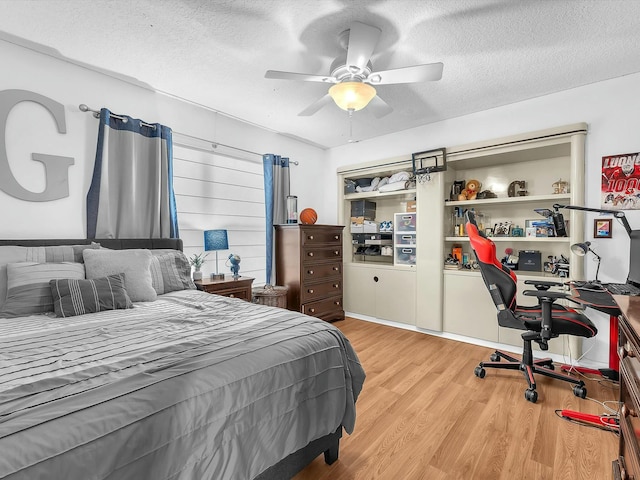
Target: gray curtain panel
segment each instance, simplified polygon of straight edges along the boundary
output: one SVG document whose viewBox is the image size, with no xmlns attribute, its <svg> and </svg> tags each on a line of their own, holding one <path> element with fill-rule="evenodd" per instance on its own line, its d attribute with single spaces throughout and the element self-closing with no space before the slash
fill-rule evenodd
<svg viewBox="0 0 640 480">
<path fill-rule="evenodd" d="M 149 124 L 124 115 L 115 115 L 103 108 L 100 115 L 100 125 L 94 170 L 91 184 L 87 197 L 87 238 L 179 238 L 175 199 L 173 190 L 172 135 L 171 128 L 158 124 Z"/>
</svg>

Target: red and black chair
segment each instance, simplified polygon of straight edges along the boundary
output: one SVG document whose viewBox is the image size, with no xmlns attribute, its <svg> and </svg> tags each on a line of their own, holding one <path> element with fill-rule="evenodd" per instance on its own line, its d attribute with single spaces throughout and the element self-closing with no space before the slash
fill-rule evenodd
<svg viewBox="0 0 640 480">
<path fill-rule="evenodd" d="M 505 352 L 496 350 L 491 356 L 489 362 L 480 362 L 474 373 L 480 378 L 485 378 L 486 368 L 496 368 L 522 371 L 528 383 L 525 398 L 534 404 L 537 400 L 538 396 L 534 374 L 540 374 L 574 384 L 573 394 L 584 399 L 587 393 L 584 382 L 568 375 L 555 371 L 551 358 L 534 359 L 532 348 L 532 341 L 536 342 L 542 350 L 548 350 L 548 341 L 562 334 L 589 338 L 598 334 L 595 325 L 584 315 L 572 309 L 555 303 L 558 299 L 570 299 L 570 295 L 564 292 L 550 291 L 551 287 L 564 285 L 558 282 L 526 280 L 524 284 L 533 285 L 537 290 L 523 290 L 524 295 L 538 297 L 538 306 L 520 306 L 516 304 L 517 278 L 514 272 L 502 264 L 497 257 L 495 244 L 478 229 L 473 212 L 465 212 L 466 230 L 473 250 L 479 264 L 481 274 L 485 284 L 497 309 L 498 324 L 503 327 L 524 330 L 522 334 L 524 345 L 522 358 L 517 358 Z"/>
</svg>

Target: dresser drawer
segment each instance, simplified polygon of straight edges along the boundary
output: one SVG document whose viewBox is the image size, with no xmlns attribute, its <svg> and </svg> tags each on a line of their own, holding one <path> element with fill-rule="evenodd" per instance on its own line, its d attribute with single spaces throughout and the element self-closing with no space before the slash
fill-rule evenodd
<svg viewBox="0 0 640 480">
<path fill-rule="evenodd" d="M 304 282 L 311 282 L 320 281 L 326 278 L 333 277 L 342 278 L 342 262 L 336 262 L 328 264 L 307 265 L 303 266 L 303 270 L 302 274 Z"/>
<path fill-rule="evenodd" d="M 322 244 L 327 244 L 341 246 L 342 244 L 342 231 L 334 230 L 336 231 L 326 230 L 312 230 L 302 229 L 301 234 L 301 242 L 303 246 L 310 246 Z"/>
<path fill-rule="evenodd" d="M 336 245 L 338 246 L 326 247 L 310 247 L 308 246 L 303 249 L 303 263 L 307 264 L 308 263 L 318 261 L 342 259 L 342 245 Z"/>
<path fill-rule="evenodd" d="M 305 303 L 325 298 L 329 296 L 342 294 L 342 279 L 337 279 L 331 281 L 331 280 L 321 283 L 301 286 L 301 302 Z"/>
<path fill-rule="evenodd" d="M 320 318 L 328 321 L 344 319 L 344 312 L 342 302 L 342 296 L 337 296 L 314 302 L 304 303 L 302 304 L 301 309 L 302 313 Z"/>
</svg>

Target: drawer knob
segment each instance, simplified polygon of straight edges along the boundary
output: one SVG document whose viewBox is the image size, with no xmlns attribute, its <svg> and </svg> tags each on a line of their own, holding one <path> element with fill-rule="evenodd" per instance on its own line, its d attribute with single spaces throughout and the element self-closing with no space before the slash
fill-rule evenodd
<svg viewBox="0 0 640 480">
<path fill-rule="evenodd" d="M 308 293 L 313 294 L 314 292 L 314 290 L 312 289 L 308 289 Z"/>
<path fill-rule="evenodd" d="M 339 284 L 333 284 L 334 289 L 335 288 L 339 288 Z"/>
<path fill-rule="evenodd" d="M 229 294 L 229 297 L 234 298 L 235 298 L 235 295 L 233 294 Z"/>
<path fill-rule="evenodd" d="M 315 308 L 310 308 L 309 311 L 311 313 L 315 313 Z"/>
<path fill-rule="evenodd" d="M 336 250 L 334 253 L 336 254 L 334 255 L 339 255 L 340 252 Z"/>
<path fill-rule="evenodd" d="M 308 256 L 313 257 L 314 255 L 314 253 L 313 252 L 309 252 L 308 255 Z"/>
<path fill-rule="evenodd" d="M 339 235 L 335 235 L 334 238 L 335 240 L 339 240 L 340 238 L 340 236 Z"/>
<path fill-rule="evenodd" d="M 340 301 L 335 301 L 335 303 L 334 301 L 335 305 L 339 306 L 340 305 Z"/>
<path fill-rule="evenodd" d="M 309 235 L 308 238 L 309 240 L 313 240 L 314 238 L 314 236 L 313 235 Z"/>
<path fill-rule="evenodd" d="M 312 270 L 308 270 L 308 274 L 311 275 L 315 274 L 314 273 L 314 271 Z"/>
<path fill-rule="evenodd" d="M 337 267 L 333 267 L 334 272 L 335 271 L 338 271 L 340 269 Z"/>
<path fill-rule="evenodd" d="M 379 280 L 380 279 L 376 276 L 373 277 L 374 282 L 378 282 Z"/>
</svg>

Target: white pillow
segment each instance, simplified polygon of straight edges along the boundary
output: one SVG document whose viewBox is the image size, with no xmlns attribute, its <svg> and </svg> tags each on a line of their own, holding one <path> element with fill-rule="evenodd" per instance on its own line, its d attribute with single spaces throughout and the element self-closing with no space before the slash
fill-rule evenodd
<svg viewBox="0 0 640 480">
<path fill-rule="evenodd" d="M 151 251 L 144 249 L 137 249 L 115 250 L 102 249 L 98 250 L 85 250 L 83 254 L 87 279 L 95 279 L 121 273 L 125 274 L 125 288 L 132 302 L 154 301 L 158 298 L 152 283 L 150 268 L 152 257 Z"/>
</svg>

